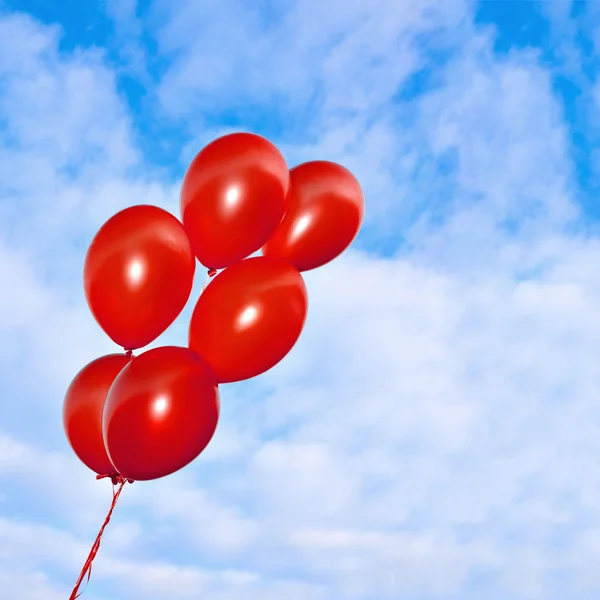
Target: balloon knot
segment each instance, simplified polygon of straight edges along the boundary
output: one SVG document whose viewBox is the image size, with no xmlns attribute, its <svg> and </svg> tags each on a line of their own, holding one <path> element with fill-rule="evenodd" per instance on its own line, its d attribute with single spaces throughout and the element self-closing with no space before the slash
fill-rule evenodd
<svg viewBox="0 0 600 600">
<path fill-rule="evenodd" d="M 209 269 L 208 272 L 208 276 L 212 278 L 213 277 L 217 274 L 217 270 L 215 269 Z"/>
<path fill-rule="evenodd" d="M 106 478 L 110 478 L 113 485 L 116 486 L 120 484 L 130 483 L 134 483 L 134 480 L 125 477 L 120 474 L 115 472 L 116 473 L 103 474 L 99 474 L 95 477 L 98 480 Z"/>
<path fill-rule="evenodd" d="M 131 349 L 124 349 L 125 351 L 126 356 L 129 358 L 133 358 L 133 350 Z"/>
</svg>

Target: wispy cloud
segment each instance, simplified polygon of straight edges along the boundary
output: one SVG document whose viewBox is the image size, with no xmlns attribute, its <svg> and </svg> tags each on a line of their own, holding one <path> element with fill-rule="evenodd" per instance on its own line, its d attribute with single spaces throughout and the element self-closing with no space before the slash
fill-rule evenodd
<svg viewBox="0 0 600 600">
<path fill-rule="evenodd" d="M 73 374 L 93 357 L 113 350 L 88 314 L 79 285 L 85 245 L 105 219 L 121 207 L 147 201 L 177 211 L 177 179 L 187 158 L 218 132 L 244 128 L 267 134 L 281 145 L 291 165 L 314 157 L 340 161 L 356 173 L 367 192 L 367 223 L 356 248 L 331 265 L 306 275 L 311 300 L 306 328 L 296 348 L 274 370 L 252 382 L 222 387 L 222 419 L 213 443 L 195 464 L 167 479 L 127 487 L 103 543 L 86 597 L 97 598 L 315 599 L 406 598 L 585 598 L 597 595 L 598 501 L 600 494 L 597 349 L 600 343 L 600 246 L 583 204 L 564 97 L 556 92 L 554 65 L 533 48 L 494 52 L 494 29 L 475 24 L 473 3 L 285 2 L 259 10 L 241 2 L 154 2 L 144 13 L 133 3 L 107 6 L 127 44 L 119 61 L 102 48 L 60 49 L 61 28 L 15 12 L 0 13 L 0 283 L 0 423 L 0 582 L 10 598 L 65 598 L 101 521 L 111 491 L 75 460 L 60 430 L 61 395 Z M 169 164 L 158 164 L 147 154 L 148 116 L 154 111 L 177 143 Z M 124 63 L 129 77 L 139 77 L 151 110 L 137 115 L 119 82 Z M 192 300 L 179 321 L 157 343 L 184 343 Z M 571 17 L 557 5 L 550 16 L 554 28 Z"/>
</svg>

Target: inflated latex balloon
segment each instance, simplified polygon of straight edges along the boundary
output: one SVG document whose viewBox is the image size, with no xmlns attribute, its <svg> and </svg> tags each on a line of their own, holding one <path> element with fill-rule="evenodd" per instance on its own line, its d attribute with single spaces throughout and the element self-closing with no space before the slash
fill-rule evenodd
<svg viewBox="0 0 600 600">
<path fill-rule="evenodd" d="M 78 458 L 90 469 L 100 475 L 116 473 L 116 469 L 109 458 L 104 445 L 102 429 L 102 414 L 108 391 L 117 376 L 129 362 L 130 358 L 124 354 L 112 354 L 98 358 L 87 365 L 75 376 L 67 391 L 63 406 L 63 423 L 67 439 Z"/>
<path fill-rule="evenodd" d="M 206 360 L 188 348 L 169 346 L 152 349 L 134 358 L 120 373 L 109 390 L 103 413 L 103 428 L 104 442 L 111 461 L 122 476 L 134 480 L 151 480 L 166 476 L 184 467 L 197 457 L 209 443 L 216 429 L 219 415 L 219 396 L 216 378 Z"/>
<path fill-rule="evenodd" d="M 240 261 L 261 248 L 273 233 L 284 215 L 290 177 L 287 165 L 279 150 L 265 138 L 249 133 L 235 133 L 218 138 L 206 146 L 194 159 L 184 177 L 180 200 L 182 219 L 196 255 L 200 262 L 209 269 L 220 269 Z"/>
<path fill-rule="evenodd" d="M 127 349 L 141 348 L 154 340 L 170 325 L 183 309 L 191 292 L 195 269 L 195 260 L 190 242 L 181 223 L 173 215 L 158 207 L 146 205 L 138 205 L 126 209 L 116 214 L 103 225 L 93 240 L 86 256 L 84 270 L 84 286 L 87 302 L 94 316 L 102 328 L 113 341 Z"/>
<path fill-rule="evenodd" d="M 305 271 L 319 267 L 334 259 L 352 243 L 359 231 L 364 216 L 364 197 L 358 181 L 347 169 L 333 162 L 321 161 L 314 161 L 298 165 L 291 170 L 291 178 L 289 204 L 285 216 L 272 236 L 262 249 L 263 255 L 284 258 L 292 264 L 300 271 Z"/>
<path fill-rule="evenodd" d="M 221 272 L 202 293 L 193 312 L 189 332 L 189 346 L 205 357 L 210 364 L 220 383 L 239 381 L 259 375 L 274 366 L 291 350 L 301 333 L 307 313 L 307 292 L 302 276 L 292 265 L 280 259 L 268 257 L 253 257 L 245 260 Z"/>
</svg>

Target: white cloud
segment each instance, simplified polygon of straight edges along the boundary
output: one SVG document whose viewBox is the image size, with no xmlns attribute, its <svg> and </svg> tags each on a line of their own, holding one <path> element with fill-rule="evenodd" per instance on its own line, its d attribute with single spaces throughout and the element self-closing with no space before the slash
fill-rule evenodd
<svg viewBox="0 0 600 600">
<path fill-rule="evenodd" d="M 416 66 L 419 49 L 414 43 L 418 35 L 458 25 L 465 12 L 464 2 L 448 2 L 441 6 L 434 2 L 392 4 L 387 1 L 369 2 L 325 3 L 313 1 L 283 3 L 269 8 L 265 13 L 236 0 L 220 3 L 198 3 L 182 0 L 176 3 L 156 2 L 155 13 L 161 16 L 158 37 L 162 52 L 174 59 L 161 84 L 160 93 L 165 106 L 175 113 L 188 114 L 200 107 L 218 104 L 226 97 L 229 104 L 237 105 L 241 100 L 269 102 L 277 98 L 279 111 L 283 107 L 303 110 L 323 93 L 326 98 L 326 109 L 359 111 L 388 100 L 402 81 Z"/>
<path fill-rule="evenodd" d="M 277 140 L 291 165 L 316 158 L 339 161 L 356 173 L 367 194 L 366 230 L 372 238 L 393 247 L 399 232 L 408 234 L 411 243 L 420 244 L 431 232 L 408 231 L 416 216 L 450 222 L 440 243 L 451 246 L 450 260 L 460 251 L 462 261 L 469 249 L 461 250 L 479 230 L 479 243 L 485 246 L 492 230 L 499 226 L 547 227 L 546 219 L 559 226 L 578 215 L 566 193 L 572 176 L 562 109 L 553 94 L 551 78 L 533 51 L 513 53 L 501 59 L 492 54 L 493 30 L 475 30 L 468 5 L 461 2 L 405 4 L 401 10 L 391 10 L 389 3 L 286 3 L 262 21 L 257 12 L 234 2 L 216 5 L 183 1 L 154 5 L 162 17 L 157 36 L 162 49 L 173 60 L 160 85 L 164 108 L 191 123 L 194 140 L 183 153 L 186 162 L 209 140 L 227 131 L 221 128 L 198 131 L 203 118 L 225 107 L 262 105 L 247 112 L 252 123 L 269 129 L 269 112 L 276 112 Z M 395 95 L 413 85 L 409 77 L 419 73 L 430 78 L 431 93 L 398 103 Z M 442 67 L 429 58 L 450 49 L 448 63 Z M 529 178 L 530 173 L 546 170 L 547 178 Z M 448 174 L 441 171 L 447 161 L 454 163 Z M 485 249 L 472 259 L 488 260 Z"/>
<path fill-rule="evenodd" d="M 98 49 L 77 50 L 70 54 L 58 50 L 61 33 L 58 28 L 43 26 L 28 16 L 8 13 L 0 16 L 0 231 L 2 245 L 33 259 L 39 275 L 67 285 L 76 279 L 79 284 L 85 248 L 102 223 L 115 212 L 131 204 L 150 203 L 172 208 L 176 207 L 177 191 L 158 182 L 159 172 L 148 175 L 142 162 L 129 112 L 117 88 L 115 73 L 107 66 L 104 54 Z"/>
<path fill-rule="evenodd" d="M 136 76 L 147 86 L 153 84 L 148 72 L 146 54 L 142 41 L 143 31 L 144 26 L 142 20 L 138 15 L 138 0 L 108 0 L 104 7 L 108 17 L 112 19 L 115 29 L 115 41 L 116 49 L 121 61 L 118 67 L 119 71 L 131 76 Z"/>
<path fill-rule="evenodd" d="M 244 116 L 261 133 L 277 132 L 275 140 L 282 148 L 290 165 L 315 158 L 340 161 L 355 172 L 368 192 L 367 222 L 390 235 L 395 221 L 404 217 L 404 203 L 412 201 L 410 186 L 415 176 L 415 154 L 418 148 L 411 116 L 401 123 L 393 100 L 412 75 L 431 66 L 427 56 L 468 40 L 473 34 L 465 2 L 344 2 L 287 2 L 269 7 L 265 14 L 242 2 L 197 3 L 183 0 L 176 2 L 158 2 L 153 4 L 159 49 L 171 60 L 159 84 L 159 96 L 167 113 L 181 118 L 193 140 L 186 147 L 182 158 L 186 164 L 205 143 L 230 129 L 211 125 L 215 115 L 224 110 Z"/>
<path fill-rule="evenodd" d="M 309 321 L 297 347 L 276 369 L 250 384 L 222 387 L 223 418 L 210 449 L 193 466 L 168 479 L 127 487 L 105 536 L 86 597 L 135 598 L 288 599 L 442 597 L 553 598 L 550 577 L 563 571 L 562 597 L 586 597 L 600 590 L 595 563 L 600 492 L 597 349 L 600 342 L 600 246 L 594 238 L 572 237 L 563 228 L 579 215 L 572 198 L 570 161 L 564 127 L 547 75 L 530 52 L 494 57 L 489 35 L 475 31 L 463 4 L 420 3 L 395 12 L 383 3 L 306 3 L 285 6 L 266 27 L 257 13 L 232 3 L 156 5 L 166 14 L 158 40 L 175 59 L 163 82 L 162 99 L 169 110 L 182 115 L 226 99 L 233 83 L 239 87 L 227 106 L 285 98 L 290 111 L 311 99 L 309 91 L 321 85 L 324 94 L 304 139 L 287 139 L 286 154 L 294 160 L 320 156 L 344 162 L 364 180 L 374 226 L 408 234 L 410 243 L 392 259 L 356 252 L 306 276 L 310 295 Z M 131 116 L 117 90 L 113 74 L 98 51 L 57 52 L 57 32 L 23 17 L 2 17 L 0 23 L 0 113 L 11 121 L 1 133 L 3 215 L 0 241 L 0 309 L 2 401 L 0 416 L 53 432 L 59 428 L 61 392 L 79 367 L 110 348 L 75 290 L 87 240 L 110 213 L 141 198 L 176 209 L 176 186 L 164 186 L 147 174 L 135 141 Z M 51 433 L 38 439 L 5 432 L 0 439 L 0 471 L 4 492 L 0 525 L 0 583 L 14 572 L 17 585 L 46 598 L 63 597 L 84 559 L 110 499 L 109 486 L 95 480 Z M 435 90 L 388 111 L 390 99 L 409 73 L 427 65 L 420 54 L 421 34 L 452 25 L 441 45 L 461 41 L 452 61 L 439 71 Z M 450 176 L 439 174 L 439 163 L 449 151 L 456 161 Z M 163 340 L 185 340 L 184 318 Z M 405 226 L 426 201 L 425 219 L 410 229 Z M 229 34 L 230 48 L 217 44 Z M 10 38 L 11 53 L 1 51 Z"/>
</svg>

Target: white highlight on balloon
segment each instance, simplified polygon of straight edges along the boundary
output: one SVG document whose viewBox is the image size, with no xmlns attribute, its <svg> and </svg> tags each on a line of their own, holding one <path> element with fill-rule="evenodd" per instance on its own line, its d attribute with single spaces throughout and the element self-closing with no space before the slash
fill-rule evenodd
<svg viewBox="0 0 600 600">
<path fill-rule="evenodd" d="M 301 235 L 309 226 L 311 222 L 311 215 L 305 215 L 298 219 L 294 227 L 291 234 L 291 239 L 295 239 Z"/>
<path fill-rule="evenodd" d="M 155 400 L 152 406 L 152 410 L 153 414 L 157 417 L 161 417 L 167 412 L 169 403 L 168 404 L 168 399 L 164 396 L 158 396 Z"/>
<path fill-rule="evenodd" d="M 135 285 L 139 285 L 142 281 L 145 274 L 145 270 L 144 265 L 141 260 L 137 259 L 131 261 L 128 267 L 127 275 L 130 282 Z"/>
<path fill-rule="evenodd" d="M 243 310 L 238 319 L 238 324 L 240 328 L 244 328 L 249 326 L 253 324 L 256 320 L 258 316 L 258 309 L 254 306 L 249 306 Z"/>
<path fill-rule="evenodd" d="M 225 202 L 228 208 L 233 208 L 237 205 L 241 195 L 240 187 L 236 186 L 231 186 L 226 190 L 225 195 Z"/>
</svg>

